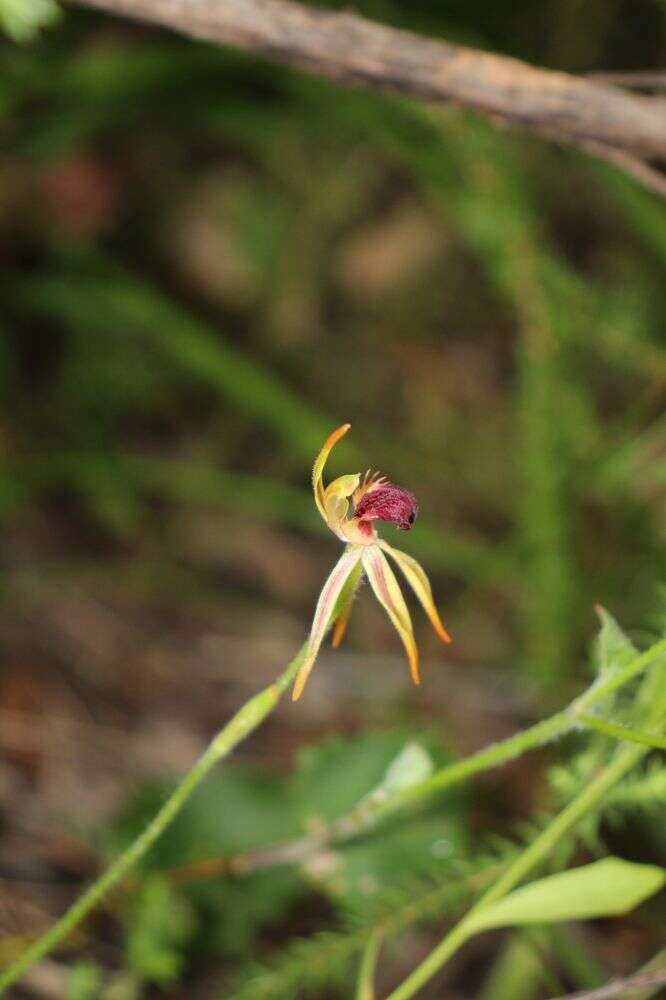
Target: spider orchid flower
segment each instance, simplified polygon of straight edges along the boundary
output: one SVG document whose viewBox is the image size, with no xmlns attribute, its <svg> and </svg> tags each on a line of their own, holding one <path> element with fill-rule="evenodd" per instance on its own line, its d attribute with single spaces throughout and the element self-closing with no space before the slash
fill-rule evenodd
<svg viewBox="0 0 666 1000">
<path fill-rule="evenodd" d="M 300 697 L 328 629 L 333 626 L 333 647 L 340 645 L 350 616 L 353 598 L 363 574 L 367 576 L 375 596 L 386 611 L 405 647 L 412 679 L 416 684 L 420 683 L 418 654 L 410 616 L 399 586 L 385 553 L 395 561 L 423 607 L 439 637 L 448 644 L 451 640 L 439 617 L 426 573 L 416 560 L 378 537 L 374 521 L 389 521 L 405 531 L 410 529 L 418 513 L 416 498 L 408 491 L 391 483 L 377 473 L 343 475 L 325 487 L 323 481 L 324 467 L 332 448 L 350 430 L 350 424 L 344 424 L 330 434 L 314 463 L 312 480 L 315 502 L 326 524 L 345 545 L 344 551 L 324 585 L 317 603 L 305 657 L 295 681 L 292 697 L 294 701 Z"/>
</svg>

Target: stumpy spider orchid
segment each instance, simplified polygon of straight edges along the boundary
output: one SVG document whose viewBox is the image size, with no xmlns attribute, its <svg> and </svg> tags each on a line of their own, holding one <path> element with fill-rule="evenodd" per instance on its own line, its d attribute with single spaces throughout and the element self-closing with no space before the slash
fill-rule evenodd
<svg viewBox="0 0 666 1000">
<path fill-rule="evenodd" d="M 414 558 L 394 548 L 378 537 L 374 522 L 380 520 L 391 522 L 404 530 L 410 529 L 418 513 L 417 501 L 412 494 L 375 473 L 342 475 L 325 487 L 323 483 L 323 471 L 332 447 L 350 430 L 350 424 L 344 424 L 330 434 L 314 463 L 312 481 L 316 504 L 326 524 L 345 544 L 344 551 L 324 585 L 317 603 L 305 657 L 296 678 L 292 696 L 294 701 L 300 697 L 328 629 L 333 626 L 332 644 L 336 648 L 342 640 L 351 612 L 353 598 L 364 572 L 375 595 L 386 611 L 406 649 L 411 676 L 416 685 L 420 682 L 418 653 L 409 612 L 394 574 L 384 553 L 388 554 L 397 564 L 422 605 L 439 637 L 448 644 L 451 640 L 441 621 L 432 596 L 431 586 L 424 570 Z"/>
</svg>

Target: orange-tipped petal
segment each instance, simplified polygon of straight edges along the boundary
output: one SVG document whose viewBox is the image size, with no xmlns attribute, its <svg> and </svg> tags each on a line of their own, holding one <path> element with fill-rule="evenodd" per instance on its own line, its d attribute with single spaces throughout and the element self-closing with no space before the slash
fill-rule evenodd
<svg viewBox="0 0 666 1000">
<path fill-rule="evenodd" d="M 408 639 L 402 636 L 405 647 L 407 653 L 410 672 L 410 675 L 415 685 L 420 685 L 419 654 L 413 635 Z"/>
<path fill-rule="evenodd" d="M 407 653 L 411 677 L 416 685 L 420 683 L 418 650 L 414 638 L 410 615 L 396 579 L 384 555 L 375 544 L 363 549 L 363 566 L 376 597 L 385 609 L 392 623 L 398 632 Z"/>
<path fill-rule="evenodd" d="M 307 653 L 296 677 L 291 700 L 296 701 L 300 696 L 316 659 L 320 647 L 326 633 L 331 624 L 338 599 L 351 574 L 359 563 L 361 556 L 360 550 L 350 545 L 345 550 L 326 581 L 318 599 L 311 629 Z"/>
<path fill-rule="evenodd" d="M 295 679 L 294 686 L 292 692 L 292 701 L 295 702 L 300 698 L 315 661 L 316 653 L 312 658 L 309 657 L 299 669 L 298 673 Z"/>
<path fill-rule="evenodd" d="M 419 563 L 411 556 L 390 546 L 391 545 L 382 540 L 377 544 L 392 557 L 400 568 L 409 584 L 423 607 L 440 639 L 446 643 L 450 643 L 452 639 L 441 621 L 433 598 L 431 586 L 428 577 Z"/>
<path fill-rule="evenodd" d="M 338 617 L 334 625 L 331 644 L 333 648 L 338 648 L 342 641 L 345 634 L 352 610 L 352 604 L 351 599 Z"/>
<path fill-rule="evenodd" d="M 316 503 L 321 515 L 326 522 L 327 520 L 323 481 L 323 471 L 329 454 L 336 443 L 347 433 L 352 424 L 347 423 L 340 426 L 329 435 L 325 442 L 314 463 L 312 473 L 312 483 Z"/>
</svg>

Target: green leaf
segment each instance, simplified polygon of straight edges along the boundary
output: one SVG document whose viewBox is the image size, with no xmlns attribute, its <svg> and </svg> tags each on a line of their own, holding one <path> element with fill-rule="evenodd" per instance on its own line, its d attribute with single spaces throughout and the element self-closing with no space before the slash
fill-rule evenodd
<svg viewBox="0 0 666 1000">
<path fill-rule="evenodd" d="M 271 844 L 301 837 L 305 829 L 338 819 L 375 795 L 384 796 L 424 778 L 434 767 L 450 762 L 450 754 L 433 738 L 421 737 L 425 746 L 409 742 L 403 729 L 365 733 L 350 739 L 329 738 L 299 753 L 294 775 L 285 777 L 270 768 L 260 770 L 236 763 L 206 781 L 140 866 L 149 876 L 201 860 L 226 858 Z M 179 885 L 177 894 L 196 908 L 200 925 L 198 944 L 206 954 L 248 958 L 263 927 L 279 919 L 315 886 L 340 908 L 365 914 L 382 891 L 402 885 L 412 876 L 439 870 L 460 852 L 465 836 L 460 794 L 445 793 L 417 816 L 385 824 L 380 835 L 360 838 L 315 856 L 302 871 L 293 866 L 215 878 L 192 879 Z M 144 788 L 105 835 L 105 848 L 110 854 L 122 850 L 164 800 L 164 787 Z"/>
<path fill-rule="evenodd" d="M 625 666 L 638 655 L 638 651 L 626 635 L 612 615 L 599 604 L 596 609 L 601 622 L 601 627 L 597 637 L 594 653 L 594 662 L 599 676 L 607 676 Z"/>
<path fill-rule="evenodd" d="M 87 960 L 83 960 L 75 963 L 67 975 L 66 986 L 66 1000 L 94 1000 L 99 996 L 102 983 L 102 971 L 96 963 Z"/>
<path fill-rule="evenodd" d="M 291 780 L 291 792 L 295 802 L 300 804 L 301 816 L 331 821 L 347 813 L 368 797 L 382 791 L 395 791 L 427 776 L 434 762 L 438 767 L 450 762 L 452 756 L 428 737 L 423 740 L 427 747 L 410 742 L 404 730 L 366 732 L 352 739 L 328 738 L 299 752 L 295 773 Z"/>
<path fill-rule="evenodd" d="M 478 1000 L 514 1000 L 519 997 L 523 1000 L 534 1000 L 543 977 L 542 960 L 533 943 L 526 938 L 524 933 L 509 936 L 484 983 Z"/>
<path fill-rule="evenodd" d="M 612 857 L 538 880 L 517 890 L 495 903 L 479 911 L 470 922 L 470 929 L 475 932 L 498 927 L 548 923 L 568 920 L 585 919 L 620 915 L 629 912 L 666 884 L 666 869 L 656 866 L 639 864 Z"/>
<path fill-rule="evenodd" d="M 127 932 L 127 954 L 129 967 L 146 980 L 164 984 L 172 982 L 178 978 L 184 961 L 186 947 L 193 930 L 192 912 L 182 896 L 176 893 L 165 878 L 153 876 L 145 882 L 130 904 Z"/>
<path fill-rule="evenodd" d="M 365 797 L 363 801 L 374 800 L 392 795 L 426 779 L 434 771 L 434 763 L 431 756 L 425 748 L 417 743 L 410 741 L 390 763 L 380 783 Z"/>
<path fill-rule="evenodd" d="M 279 775 L 235 764 L 207 781 L 193 796 L 188 806 L 165 832 L 141 866 L 145 872 L 165 871 L 186 863 L 224 857 L 299 835 L 298 821 Z M 199 940 L 203 937 L 205 950 L 216 955 L 241 955 L 251 949 L 257 933 L 267 921 L 278 919 L 304 892 L 302 879 L 291 867 L 239 876 L 195 880 L 183 884 L 179 892 L 204 915 Z M 107 851 L 120 851 L 145 825 L 146 820 L 162 803 L 170 785 L 146 788 L 132 800 L 111 831 L 106 832 Z"/>
<path fill-rule="evenodd" d="M 16 42 L 25 42 L 33 40 L 38 33 L 40 29 L 53 25 L 60 18 L 60 7 L 52 0 L 0 0 L 0 28 Z"/>
<path fill-rule="evenodd" d="M 359 915 L 367 914 L 378 895 L 416 875 L 426 875 L 449 863 L 449 859 L 459 854 L 465 836 L 459 796 L 445 795 L 417 816 L 386 824 L 378 835 L 362 837 L 344 844 L 307 864 L 304 870 L 310 879 L 338 905 Z M 435 742 L 425 739 L 428 748 L 406 741 L 404 731 L 366 733 L 352 740 L 330 739 L 301 753 L 292 783 L 292 793 L 304 816 L 316 827 L 317 822 L 328 822 L 348 813 L 378 797 L 383 797 L 426 777 L 433 767 L 445 764 L 451 758 Z"/>
</svg>

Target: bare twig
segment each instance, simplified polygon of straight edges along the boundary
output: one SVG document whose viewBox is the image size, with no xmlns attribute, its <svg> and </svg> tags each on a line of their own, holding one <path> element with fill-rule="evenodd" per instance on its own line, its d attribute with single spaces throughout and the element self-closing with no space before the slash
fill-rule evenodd
<svg viewBox="0 0 666 1000">
<path fill-rule="evenodd" d="M 666 198 L 666 174 L 660 171 L 643 160 L 623 150 L 607 146 L 589 140 L 578 142 L 579 148 L 612 164 L 631 176 L 645 187 L 661 197 Z"/>
<path fill-rule="evenodd" d="M 666 90 L 666 72 L 662 70 L 645 70 L 643 71 L 597 72 L 587 74 L 588 79 L 607 84 L 631 89 Z"/>
<path fill-rule="evenodd" d="M 371 21 L 350 12 L 308 8 L 289 0 L 76 0 L 87 6 L 168 27 L 187 35 L 256 52 L 343 83 L 397 91 L 430 101 L 455 103 L 497 120 L 579 147 L 614 163 L 661 195 L 660 172 L 648 165 L 650 160 L 666 160 L 666 119 L 662 99 L 626 92 L 606 82 L 538 68 L 512 58 L 431 39 Z"/>
<path fill-rule="evenodd" d="M 559 997 L 555 1000 L 606 1000 L 612 998 L 625 996 L 635 991 L 662 985 L 666 983 L 666 970 L 663 970 L 639 974 L 626 978 L 613 980 L 603 986 L 590 990 L 585 990 Z"/>
</svg>

